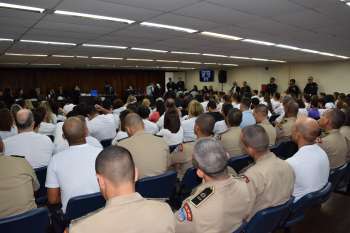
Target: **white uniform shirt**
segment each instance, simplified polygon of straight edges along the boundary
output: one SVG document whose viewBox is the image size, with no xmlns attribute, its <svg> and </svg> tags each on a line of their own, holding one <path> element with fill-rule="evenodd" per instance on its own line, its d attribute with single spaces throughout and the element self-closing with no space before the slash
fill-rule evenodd
<svg viewBox="0 0 350 233">
<path fill-rule="evenodd" d="M 164 125 L 164 114 L 161 116 L 160 117 L 157 122 L 158 123 L 156 123 L 159 129 L 163 129 Z"/>
<path fill-rule="evenodd" d="M 63 110 L 65 114 L 67 114 L 73 110 L 73 108 L 77 105 L 71 104 L 66 104 L 65 106 L 64 104 Z"/>
<path fill-rule="evenodd" d="M 172 133 L 167 129 L 163 129 L 158 132 L 157 135 L 162 136 L 166 143 L 170 146 L 181 144 L 183 141 L 183 131 L 182 127 L 180 127 L 177 133 Z"/>
<path fill-rule="evenodd" d="M 55 135 L 56 125 L 51 123 L 43 122 L 41 122 L 38 130 L 38 133 L 45 135 Z"/>
<path fill-rule="evenodd" d="M 87 144 L 80 145 L 72 146 L 66 150 L 54 155 L 48 167 L 47 172 L 46 182 L 45 186 L 48 188 L 60 188 L 63 213 L 65 212 L 68 201 L 73 197 L 98 192 L 100 191 L 95 172 L 95 161 L 98 154 L 100 153 L 101 149 L 92 146 Z"/>
<path fill-rule="evenodd" d="M 328 156 L 324 150 L 316 144 L 311 145 L 307 145 L 300 148 L 297 153 L 290 158 L 285 160 L 290 164 L 294 171 L 296 177 L 295 182 L 293 195 L 295 198 L 295 202 L 297 201 L 305 195 L 312 192 L 317 191 L 324 187 L 327 184 L 329 175 L 330 168 Z"/>
<path fill-rule="evenodd" d="M 196 121 L 197 117 L 196 117 L 192 117 L 192 118 L 182 121 L 183 134 L 184 136 L 183 141 L 186 142 L 192 141 L 196 140 L 196 136 L 194 132 L 195 119 Z"/>
<path fill-rule="evenodd" d="M 86 139 L 86 143 L 92 146 L 96 147 L 100 149 L 103 149 L 103 147 L 99 141 L 95 138 L 91 136 L 87 136 Z M 54 154 L 58 153 L 65 150 L 69 148 L 69 145 L 67 140 L 63 140 L 62 142 L 64 143 L 60 144 L 55 144 L 55 147 Z"/>
<path fill-rule="evenodd" d="M 113 139 L 112 144 L 112 145 L 116 145 L 119 143 L 117 142 L 123 139 L 128 138 L 128 134 L 126 132 L 119 130 L 115 138 Z"/>
<path fill-rule="evenodd" d="M 154 123 L 146 119 L 143 119 L 144 127 L 144 131 L 147 133 L 154 134 L 158 133 L 159 129 L 156 123 Z"/>
<path fill-rule="evenodd" d="M 17 135 L 8 138 L 4 140 L 4 155 L 17 155 L 24 156 L 34 169 L 37 168 L 47 166 L 53 154 L 54 146 L 49 137 L 44 135 L 33 132 L 24 132 Z"/>
<path fill-rule="evenodd" d="M 116 130 L 117 128 L 114 116 L 111 114 L 108 114 L 104 115 L 97 115 L 96 117 L 89 121 L 87 121 L 87 125 L 90 135 L 94 137 L 100 141 L 108 139 L 112 139 L 116 137 Z"/>
<path fill-rule="evenodd" d="M 13 126 L 10 131 L 0 131 L 0 136 L 2 139 L 3 140 L 10 137 L 15 135 L 18 134 L 17 128 Z"/>
<path fill-rule="evenodd" d="M 219 121 L 215 123 L 213 131 L 215 135 L 220 134 L 226 131 L 228 128 L 226 124 L 225 120 L 220 120 L 222 121 Z"/>
<path fill-rule="evenodd" d="M 203 108 L 204 112 L 209 112 L 207 110 L 207 106 L 209 101 L 203 101 L 205 102 L 201 102 L 201 104 Z"/>
</svg>

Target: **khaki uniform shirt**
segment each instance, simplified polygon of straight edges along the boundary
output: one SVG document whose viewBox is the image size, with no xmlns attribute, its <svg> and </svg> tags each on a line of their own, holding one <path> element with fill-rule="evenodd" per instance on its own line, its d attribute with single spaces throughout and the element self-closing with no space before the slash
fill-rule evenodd
<svg viewBox="0 0 350 233">
<path fill-rule="evenodd" d="M 154 176 L 162 174 L 167 171 L 170 164 L 169 148 L 164 139 L 142 131 L 137 133 L 131 137 L 123 140 L 117 144 L 129 150 L 134 160 L 135 164 L 138 169 L 139 173 L 139 178 L 150 176 Z"/>
<path fill-rule="evenodd" d="M 146 200 L 139 193 L 134 193 L 126 196 L 115 197 L 107 201 L 105 207 L 87 216 L 73 222 L 70 227 L 69 232 L 74 233 L 133 233 L 149 232 L 156 233 L 175 233 L 175 223 L 171 209 L 167 204 L 157 201 Z"/>
<path fill-rule="evenodd" d="M 180 145 L 177 151 L 171 154 L 171 163 L 177 172 L 179 180 L 180 179 L 182 179 L 186 171 L 193 166 L 192 162 L 192 158 L 194 146 L 196 142 L 194 141 L 195 142 L 190 142 L 184 143 Z"/>
<path fill-rule="evenodd" d="M 269 121 L 265 119 L 264 121 L 258 124 L 258 125 L 262 126 L 265 130 L 269 138 L 269 145 L 275 145 L 276 141 L 276 134 L 277 136 L 276 128 L 272 126 L 270 122 Z"/>
<path fill-rule="evenodd" d="M 254 165 L 249 168 L 244 174 L 250 181 L 249 183 L 251 187 L 252 192 L 254 192 L 256 197 L 254 207 L 251 213 L 250 218 L 254 216 L 256 212 L 266 208 L 273 207 L 287 202 L 290 198 L 293 192 L 295 180 L 295 176 L 292 168 L 287 162 L 280 159 L 275 156 L 272 152 L 268 152 L 256 161 Z"/>
<path fill-rule="evenodd" d="M 291 139 L 292 133 L 292 129 L 295 124 L 297 118 L 295 117 L 287 117 L 289 118 L 284 118 L 281 123 L 277 126 L 276 125 L 277 133 L 277 137 L 279 142 Z"/>
<path fill-rule="evenodd" d="M 344 136 L 349 140 L 350 140 L 350 126 L 342 126 L 340 129 L 340 133 Z"/>
<path fill-rule="evenodd" d="M 38 190 L 40 186 L 34 171 L 31 166 L 24 157 L 14 156 L 0 156 L 0 218 L 12 215 L 23 213 L 37 207 L 35 201 L 34 195 L 34 191 Z"/>
<path fill-rule="evenodd" d="M 228 177 L 228 179 L 220 181 L 212 181 L 204 183 L 198 187 L 195 193 L 184 201 L 182 207 L 175 213 L 176 223 L 176 232 L 179 233 L 231 233 L 235 230 L 240 227 L 242 223 L 248 216 L 254 203 L 254 199 L 250 192 L 247 184 L 248 180 L 241 178 Z"/>
<path fill-rule="evenodd" d="M 240 141 L 241 129 L 240 127 L 231 127 L 225 132 L 220 135 L 220 140 L 226 152 L 229 153 L 230 157 L 242 155 L 244 154 L 243 149 L 243 148 Z"/>
<path fill-rule="evenodd" d="M 335 129 L 325 133 L 321 137 L 321 142 L 319 142 L 320 147 L 327 153 L 330 163 L 330 167 L 331 169 L 339 167 L 345 164 L 349 151 L 349 144 L 347 139 L 341 134 L 339 130 Z"/>
</svg>

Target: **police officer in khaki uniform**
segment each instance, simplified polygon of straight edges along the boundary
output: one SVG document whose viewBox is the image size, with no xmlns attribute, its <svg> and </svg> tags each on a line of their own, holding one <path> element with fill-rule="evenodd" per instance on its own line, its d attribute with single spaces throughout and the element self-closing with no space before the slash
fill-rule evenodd
<svg viewBox="0 0 350 233">
<path fill-rule="evenodd" d="M 343 125 L 340 129 L 340 133 L 344 136 L 349 140 L 350 140 L 350 108 L 345 108 L 347 109 L 343 110 L 345 114 L 345 120 Z"/>
<path fill-rule="evenodd" d="M 131 154 L 127 149 L 117 146 L 112 146 L 103 150 L 98 156 L 96 160 L 96 169 L 97 177 L 102 194 L 107 201 L 104 208 L 81 219 L 73 222 L 69 229 L 69 233 L 97 233 L 95 232 L 112 233 L 120 232 L 127 233 L 139 233 L 143 232 L 162 233 L 171 233 L 175 232 L 175 223 L 172 211 L 166 203 L 144 199 L 141 195 L 135 192 L 135 181 L 137 178 L 137 172 Z"/>
<path fill-rule="evenodd" d="M 269 145 L 275 145 L 276 141 L 276 130 L 269 121 L 267 117 L 268 117 L 268 109 L 266 105 L 262 104 L 258 104 L 254 109 L 253 114 L 255 118 L 258 125 L 262 126 L 265 130 L 269 138 Z"/>
<path fill-rule="evenodd" d="M 159 175 L 167 171 L 170 164 L 170 159 L 169 148 L 164 139 L 155 136 L 144 131 L 144 125 L 141 117 L 135 113 L 129 113 L 126 117 L 124 121 L 124 126 L 129 136 L 130 137 L 119 142 L 118 145 L 124 147 L 130 151 L 132 155 L 136 165 L 139 171 L 139 177 L 141 178 L 149 176 L 154 176 Z"/>
<path fill-rule="evenodd" d="M 194 159 L 194 164 L 197 169 L 197 175 L 203 179 L 204 183 L 198 187 L 196 192 L 184 201 L 181 208 L 175 213 L 176 221 L 176 233 L 200 233 L 204 232 L 219 233 L 231 233 L 235 230 L 240 227 L 243 222 L 250 213 L 254 203 L 254 194 L 249 192 L 248 179 L 242 178 L 234 178 L 228 174 L 227 165 L 228 158 L 226 153 L 220 142 L 209 138 L 205 138 L 198 141 L 195 146 L 193 155 Z"/>
<path fill-rule="evenodd" d="M 240 126 L 242 119 L 242 113 L 240 110 L 236 109 L 232 109 L 228 114 L 226 119 L 228 127 L 230 128 L 219 136 L 220 140 L 226 152 L 229 153 L 230 157 L 237 156 L 244 154 L 241 143 L 240 138 L 241 130 Z"/>
<path fill-rule="evenodd" d="M 250 156 L 254 159 L 255 164 L 249 168 L 244 174 L 250 182 L 248 183 L 251 187 L 251 191 L 255 193 L 256 197 L 253 209 L 249 218 L 254 217 L 255 213 L 263 209 L 279 205 L 288 201 L 293 193 L 295 177 L 292 167 L 285 161 L 278 158 L 268 149 L 269 143 L 269 139 L 267 134 L 263 127 L 259 125 L 252 125 L 242 129 L 241 139 L 245 149 Z"/>
<path fill-rule="evenodd" d="M 34 170 L 24 157 L 18 156 L 0 156 L 0 218 L 18 214 L 28 211 L 37 207 L 35 201 L 34 195 L 34 191 L 37 191 L 39 189 L 40 185 L 35 174 Z"/>
<path fill-rule="evenodd" d="M 336 109 L 327 110 L 320 118 L 319 123 L 320 127 L 325 131 L 319 140 L 319 144 L 323 150 L 327 153 L 330 163 L 331 169 L 339 167 L 343 165 L 347 162 L 347 158 L 349 153 L 349 140 L 340 133 L 339 129 L 343 124 L 345 120 L 345 114 L 340 110 Z"/>
<path fill-rule="evenodd" d="M 293 100 L 290 101 L 284 104 L 284 107 L 285 115 L 281 122 L 280 123 L 276 125 L 277 133 L 277 143 L 284 141 L 291 140 L 292 138 L 292 130 L 297 118 L 299 107 L 297 103 Z"/>
<path fill-rule="evenodd" d="M 181 145 L 179 150 L 171 155 L 172 164 L 175 168 L 178 174 L 178 176 L 181 180 L 187 169 L 192 167 L 192 159 L 193 149 L 196 142 L 186 142 Z M 213 133 L 213 129 L 215 124 L 215 120 L 214 117 L 209 114 L 205 113 L 198 116 L 195 122 L 194 129 L 195 135 L 197 136 L 197 140 L 201 138 L 205 138 L 212 137 Z"/>
</svg>

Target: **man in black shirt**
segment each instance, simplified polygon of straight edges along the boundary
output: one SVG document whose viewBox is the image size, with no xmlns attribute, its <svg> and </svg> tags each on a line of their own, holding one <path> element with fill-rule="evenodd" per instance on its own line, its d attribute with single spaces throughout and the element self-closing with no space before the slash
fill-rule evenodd
<svg viewBox="0 0 350 233">
<path fill-rule="evenodd" d="M 286 94 L 288 94 L 295 98 L 299 98 L 298 97 L 300 94 L 300 90 L 298 86 L 297 87 L 295 79 L 290 79 L 289 84 L 289 86 L 286 92 L 288 93 Z"/>
<path fill-rule="evenodd" d="M 217 105 L 215 101 L 213 100 L 209 100 L 208 104 L 207 105 L 208 114 L 212 116 L 213 116 L 213 117 L 216 123 L 217 122 L 223 120 L 224 120 L 224 119 L 223 115 L 219 112 L 217 110 Z"/>
<path fill-rule="evenodd" d="M 311 75 L 308 79 L 308 83 L 306 85 L 304 89 L 304 94 L 306 94 L 310 96 L 317 95 L 318 89 L 318 85 L 317 83 L 313 81 L 313 77 Z"/>
<path fill-rule="evenodd" d="M 240 91 L 241 92 L 241 96 L 243 97 L 247 97 L 250 98 L 251 96 L 251 89 L 247 82 L 245 81 L 244 81 Z"/>
<path fill-rule="evenodd" d="M 267 84 L 267 91 L 271 97 L 272 96 L 277 92 L 278 85 L 277 87 L 277 84 L 275 82 L 275 78 L 273 77 L 270 78 L 270 82 L 271 83 Z"/>
</svg>

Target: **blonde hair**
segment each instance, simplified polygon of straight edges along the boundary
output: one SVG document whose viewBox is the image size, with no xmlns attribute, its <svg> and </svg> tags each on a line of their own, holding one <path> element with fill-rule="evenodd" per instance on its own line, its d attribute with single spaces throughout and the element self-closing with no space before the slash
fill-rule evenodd
<svg viewBox="0 0 350 233">
<path fill-rule="evenodd" d="M 142 105 L 149 108 L 151 104 L 150 100 L 148 98 L 144 98 L 142 102 Z"/>
<path fill-rule="evenodd" d="M 188 110 L 189 117 L 196 117 L 203 113 L 204 112 L 203 107 L 197 100 L 193 100 L 189 103 Z"/>
<path fill-rule="evenodd" d="M 47 120 L 46 118 L 47 123 L 54 123 L 53 120 L 53 116 L 52 118 L 53 112 L 51 106 L 48 101 L 41 101 L 39 106 L 45 108 L 45 109 L 47 113 Z"/>
<path fill-rule="evenodd" d="M 28 110 L 33 110 L 34 108 L 34 107 L 31 100 L 30 99 L 26 99 L 25 102 L 25 108 L 30 109 Z"/>
</svg>

